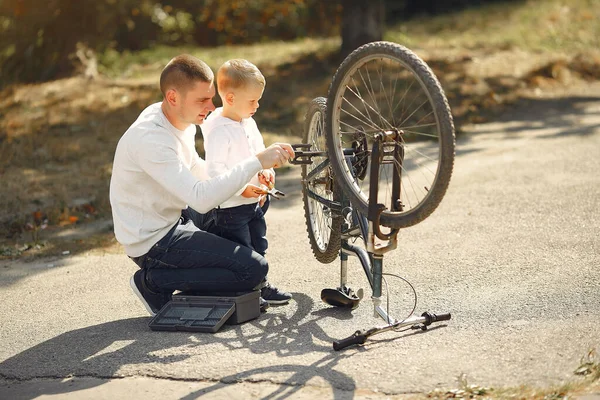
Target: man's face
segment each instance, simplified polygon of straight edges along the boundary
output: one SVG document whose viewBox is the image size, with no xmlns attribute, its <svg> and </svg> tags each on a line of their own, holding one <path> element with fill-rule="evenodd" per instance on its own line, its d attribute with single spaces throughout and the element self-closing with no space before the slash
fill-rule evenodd
<svg viewBox="0 0 600 400">
<path fill-rule="evenodd" d="M 179 118 L 183 123 L 201 125 L 208 114 L 213 111 L 215 107 L 212 100 L 215 95 L 215 88 L 213 82 L 202 82 L 198 81 L 190 88 L 187 91 L 182 97 L 179 109 Z"/>
<path fill-rule="evenodd" d="M 262 97 L 264 89 L 263 87 L 256 85 L 249 85 L 249 86 L 237 89 L 235 91 L 233 102 L 233 107 L 236 113 L 242 118 L 249 118 L 255 114 L 259 107 L 259 101 Z"/>
</svg>

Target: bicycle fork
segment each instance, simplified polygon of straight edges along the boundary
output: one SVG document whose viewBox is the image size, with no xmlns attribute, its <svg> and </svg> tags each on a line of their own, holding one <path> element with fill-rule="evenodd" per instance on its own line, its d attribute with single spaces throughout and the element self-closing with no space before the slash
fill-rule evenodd
<svg viewBox="0 0 600 400">
<path fill-rule="evenodd" d="M 400 165 L 400 168 L 392 168 L 393 172 L 391 198 L 391 211 L 400 211 L 402 207 L 400 200 L 401 169 L 404 153 L 399 141 L 400 133 L 396 132 L 385 132 L 376 135 L 372 145 L 369 190 L 369 198 L 367 244 L 367 249 L 372 255 L 371 259 L 372 281 L 372 299 L 374 307 L 374 317 L 379 316 L 389 324 L 395 322 L 381 306 L 382 279 L 383 269 L 383 255 L 387 252 L 396 248 L 399 229 L 392 229 L 386 235 L 380 231 L 380 221 L 381 213 L 386 209 L 386 205 L 378 203 L 379 179 L 380 166 L 385 162 L 385 157 L 389 156 L 383 147 L 383 143 L 392 141 L 393 145 L 392 158 L 391 163 Z M 376 239 L 387 241 L 386 245 L 376 245 Z"/>
</svg>

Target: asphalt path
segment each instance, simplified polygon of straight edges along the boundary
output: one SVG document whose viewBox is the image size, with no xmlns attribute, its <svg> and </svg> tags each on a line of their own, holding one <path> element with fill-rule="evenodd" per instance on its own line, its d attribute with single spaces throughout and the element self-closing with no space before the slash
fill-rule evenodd
<svg viewBox="0 0 600 400">
<path fill-rule="evenodd" d="M 355 311 L 332 308 L 320 301 L 320 290 L 339 284 L 339 262 L 322 265 L 311 254 L 303 215 L 298 166 L 278 178 L 277 186 L 288 195 L 274 204 L 268 212 L 270 281 L 294 294 L 291 304 L 271 308 L 258 319 L 238 326 L 226 326 L 215 334 L 155 332 L 148 328 L 149 317 L 127 284 L 136 267 L 125 255 L 89 254 L 28 262 L 6 261 L 0 266 L 0 291 L 3 313 L 0 329 L 0 398 L 139 398 L 380 398 L 398 395 L 418 397 L 435 389 L 457 388 L 460 376 L 470 384 L 496 388 L 524 385 L 545 388 L 578 379 L 573 373 L 590 349 L 600 350 L 600 98 L 598 92 L 561 99 L 531 99 L 498 121 L 470 127 L 458 140 L 455 168 L 450 187 L 440 207 L 426 221 L 400 232 L 398 249 L 384 256 L 384 271 L 400 275 L 412 284 L 417 294 L 416 312 L 452 312 L 451 320 L 427 331 L 390 332 L 375 336 L 364 345 L 334 352 L 331 342 L 383 322 L 374 316 L 368 294 Z M 399 319 L 411 312 L 415 299 L 407 283 L 388 276 L 390 312 Z M 356 258 L 349 259 L 349 285 L 369 292 L 367 281 Z"/>
</svg>

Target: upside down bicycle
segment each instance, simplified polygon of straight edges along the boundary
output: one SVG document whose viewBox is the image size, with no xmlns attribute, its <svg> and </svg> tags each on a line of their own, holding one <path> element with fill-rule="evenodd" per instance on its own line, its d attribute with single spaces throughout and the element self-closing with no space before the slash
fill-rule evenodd
<svg viewBox="0 0 600 400">
<path fill-rule="evenodd" d="M 455 137 L 452 115 L 444 92 L 437 78 L 427 64 L 408 48 L 392 42 L 374 42 L 359 47 L 342 62 L 334 75 L 326 99 L 321 97 L 311 100 L 306 117 L 302 143 L 294 145 L 296 156 L 290 163 L 302 165 L 302 195 L 309 239 L 314 256 L 320 263 L 330 263 L 340 257 L 340 286 L 335 289 L 322 289 L 321 298 L 331 306 L 356 308 L 362 297 L 361 291 L 355 292 L 347 286 L 347 264 L 349 254 L 359 259 L 371 287 L 374 313 L 386 322 L 385 326 L 357 331 L 349 337 L 333 343 L 333 349 L 339 350 L 354 344 L 361 344 L 374 334 L 406 327 L 425 329 L 433 322 L 449 320 L 452 315 L 428 313 L 396 321 L 381 305 L 384 254 L 396 248 L 399 229 L 413 226 L 428 217 L 440 203 L 447 189 L 453 169 Z M 362 238 L 363 248 L 350 242 Z"/>
</svg>

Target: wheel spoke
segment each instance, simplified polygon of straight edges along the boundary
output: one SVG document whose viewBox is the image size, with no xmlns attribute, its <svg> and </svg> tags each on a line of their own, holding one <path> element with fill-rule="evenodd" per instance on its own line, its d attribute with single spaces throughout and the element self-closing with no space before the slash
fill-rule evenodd
<svg viewBox="0 0 600 400">
<path fill-rule="evenodd" d="M 414 83 L 414 81 L 411 81 L 410 84 L 404 93 L 401 98 L 396 105 L 393 110 L 392 113 L 394 115 L 399 105 L 400 106 L 403 102 L 403 101 L 406 97 L 410 91 Z"/>
<path fill-rule="evenodd" d="M 408 181 L 409 184 L 416 199 L 420 197 L 415 188 L 415 186 L 413 183 L 413 179 L 411 179 L 411 176 L 410 171 L 405 168 L 405 166 L 400 164 L 396 161 L 395 162 L 395 166 L 399 169 L 399 173 L 402 173 L 402 181 Z M 407 197 L 408 199 L 408 194 L 404 193 Z"/>
<path fill-rule="evenodd" d="M 363 120 L 350 113 L 344 109 L 342 109 L 340 110 L 349 116 L 350 116 L 358 121 L 363 123 L 378 131 L 382 131 L 382 129 Z M 359 110 L 359 114 L 361 114 L 361 116 L 366 117 L 360 112 Z M 354 105 L 353 108 L 355 108 Z"/>
<path fill-rule="evenodd" d="M 405 119 L 400 123 L 400 127 L 401 126 L 420 109 L 426 104 L 427 104 L 429 100 L 426 99 L 423 103 L 422 103 Z"/>
<path fill-rule="evenodd" d="M 379 72 L 380 80 L 379 78 L 380 84 L 380 86 L 385 96 L 385 99 L 387 103 L 390 113 L 390 115 L 392 119 L 392 125 L 396 126 L 393 109 L 392 110 L 392 106 L 394 99 L 395 89 L 397 82 L 397 78 L 395 81 L 394 79 L 393 88 L 392 86 L 392 82 L 390 78 L 390 96 L 392 97 L 388 97 L 387 93 L 384 88 L 383 65 L 382 65 Z"/>
<path fill-rule="evenodd" d="M 368 86 L 364 79 L 364 78 L 360 72 L 360 70 L 358 71 L 361 79 L 366 89 L 370 96 L 374 106 L 378 105 L 376 99 L 375 101 L 375 96 L 373 91 L 368 89 L 373 87 L 372 83 L 368 69 L 366 71 L 369 82 Z M 385 122 L 390 128 L 394 128 L 394 126 L 385 119 L 379 110 L 369 106 L 379 117 L 382 124 Z"/>
<path fill-rule="evenodd" d="M 427 133 L 410 130 L 403 129 L 404 132 L 407 133 L 411 133 L 418 136 L 428 137 L 436 139 L 439 139 L 439 135 L 429 134 Z"/>
<path fill-rule="evenodd" d="M 367 107 L 364 108 L 367 110 L 367 115 L 368 113 L 368 109 L 371 108 L 371 110 L 377 114 L 379 113 L 369 105 L 360 95 L 361 94 L 354 91 L 349 87 L 348 86 L 348 90 L 359 100 L 360 100 L 363 105 Z M 377 129 L 382 129 L 369 115 L 365 116 L 357 107 L 346 99 L 347 103 L 353 108 L 364 118 L 368 119 L 372 124 L 369 125 L 379 128 Z"/>
</svg>

